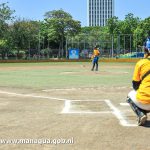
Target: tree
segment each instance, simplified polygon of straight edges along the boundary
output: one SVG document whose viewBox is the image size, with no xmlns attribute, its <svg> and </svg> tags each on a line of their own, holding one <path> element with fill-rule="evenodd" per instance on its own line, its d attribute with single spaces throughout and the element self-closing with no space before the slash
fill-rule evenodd
<svg viewBox="0 0 150 150">
<path fill-rule="evenodd" d="M 1 4 L 0 5 L 0 42 L 1 40 L 0 44 L 1 42 L 0 47 L 0 52 L 2 56 L 3 60 L 5 57 L 6 54 L 7 56 L 8 51 L 10 47 L 9 48 L 10 43 L 9 42 L 10 38 L 9 27 L 9 22 L 13 20 L 15 18 L 12 16 L 15 11 L 10 9 L 10 8 L 7 4 L 9 3 L 3 3 Z"/>
<path fill-rule="evenodd" d="M 23 53 L 28 53 L 30 58 L 30 50 L 31 48 L 35 48 L 35 46 L 37 50 L 38 49 L 37 44 L 38 46 L 38 41 L 39 27 L 39 23 L 35 21 L 25 20 L 23 20 L 19 19 L 15 21 L 12 27 L 12 37 L 14 42 L 12 43 L 14 43 L 14 47 L 17 51 L 17 56 L 19 57 L 20 50 L 23 51 L 25 52 Z"/>
<path fill-rule="evenodd" d="M 8 28 L 8 22 L 13 19 L 15 18 L 11 15 L 16 11 L 10 9 L 10 8 L 7 4 L 9 3 L 3 3 L 1 4 L 0 5 L 0 37 L 3 38 L 4 37 L 6 32 Z"/>
<path fill-rule="evenodd" d="M 119 29 L 118 26 L 119 28 L 118 24 L 119 26 L 119 22 L 118 17 L 114 16 L 114 17 L 108 19 L 107 24 L 108 32 L 113 35 L 114 34 L 118 33 Z"/>
<path fill-rule="evenodd" d="M 112 55 L 113 58 L 114 53 L 114 34 L 119 34 L 120 33 L 119 26 L 119 22 L 118 17 L 115 16 L 113 17 L 109 19 L 108 18 L 107 25 L 107 26 L 109 34 L 113 35 L 112 36 L 112 47 L 111 45 L 112 49 L 112 53 L 111 51 Z"/>
<path fill-rule="evenodd" d="M 150 27 L 149 29 L 150 25 L 150 17 L 146 18 L 144 20 L 140 21 L 140 22 L 137 27 L 134 31 L 134 34 L 137 35 L 137 42 L 139 46 L 143 46 L 144 43 L 147 37 L 150 36 Z"/>
<path fill-rule="evenodd" d="M 62 9 L 60 10 L 56 10 L 50 11 L 45 13 L 45 21 L 47 33 L 47 36 L 49 40 L 53 40 L 56 43 L 60 43 L 58 44 L 59 50 L 59 56 L 63 57 L 64 55 L 64 43 L 66 40 L 67 35 L 70 36 L 74 36 L 80 32 L 81 26 L 79 21 L 73 20 L 72 16 L 68 13 L 64 11 Z"/>
<path fill-rule="evenodd" d="M 130 13 L 125 16 L 125 20 L 122 22 L 121 27 L 121 33 L 124 34 L 133 34 L 134 31 L 137 27 L 140 22 L 140 19 L 137 17 L 133 17 L 135 16 L 131 13 Z"/>
</svg>

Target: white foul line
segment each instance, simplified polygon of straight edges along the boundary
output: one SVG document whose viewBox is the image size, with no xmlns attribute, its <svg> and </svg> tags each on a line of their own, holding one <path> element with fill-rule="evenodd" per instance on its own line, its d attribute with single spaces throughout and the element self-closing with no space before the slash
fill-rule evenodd
<svg viewBox="0 0 150 150">
<path fill-rule="evenodd" d="M 22 94 L 11 92 L 1 91 L 0 89 L 0 93 L 3 94 L 11 95 L 15 96 L 26 97 L 41 98 L 46 99 L 57 100 L 64 101 L 68 100 L 66 101 L 105 101 L 103 100 L 81 100 L 77 99 L 79 100 L 73 99 L 74 100 L 69 99 L 65 99 L 53 97 L 44 96 L 40 96 L 29 94 Z"/>
<path fill-rule="evenodd" d="M 106 103 L 110 108 L 113 112 L 113 113 L 119 120 L 121 125 L 124 126 L 133 126 L 133 127 L 138 125 L 134 124 L 129 124 L 121 114 L 121 112 L 112 104 L 110 100 L 105 100 Z"/>
<path fill-rule="evenodd" d="M 30 94 L 20 94 L 11 92 L 1 91 L 0 92 L 1 94 L 5 94 L 17 96 L 26 97 L 40 98 L 47 99 L 54 99 L 52 100 L 56 99 L 55 100 L 65 101 L 66 99 L 57 98 L 53 97 L 42 96 L 38 96 Z"/>
</svg>

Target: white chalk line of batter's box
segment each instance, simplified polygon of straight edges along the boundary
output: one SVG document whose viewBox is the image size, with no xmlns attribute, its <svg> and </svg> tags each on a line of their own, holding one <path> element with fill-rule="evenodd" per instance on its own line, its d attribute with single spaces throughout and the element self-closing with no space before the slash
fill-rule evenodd
<svg viewBox="0 0 150 150">
<path fill-rule="evenodd" d="M 110 113 L 114 114 L 119 121 L 122 126 L 132 127 L 136 127 L 138 125 L 134 124 L 130 124 L 121 113 L 118 108 L 113 105 L 110 100 L 101 100 L 99 101 L 104 101 L 109 107 L 111 110 L 112 111 L 102 111 L 98 112 L 86 111 L 72 111 L 71 108 L 71 101 L 73 100 L 66 100 L 65 103 L 65 105 L 61 113 L 64 114 L 105 114 L 103 113 L 107 114 L 106 113 L 110 114 Z M 83 100 L 82 102 L 84 102 Z"/>
<path fill-rule="evenodd" d="M 129 104 L 127 103 L 120 103 L 121 106 L 129 106 Z"/>
<path fill-rule="evenodd" d="M 109 113 L 113 113 L 110 111 L 102 111 L 98 112 L 88 111 L 75 111 L 71 110 L 72 101 L 73 102 L 106 102 L 103 100 L 66 100 L 65 103 L 65 105 L 61 113 L 63 113 L 68 114 L 66 113 L 71 114 L 82 114 L 80 113 L 85 114 L 100 114 Z"/>
<path fill-rule="evenodd" d="M 124 126 L 138 126 L 134 124 L 129 124 L 127 120 L 125 120 L 125 119 L 121 114 L 119 110 L 112 104 L 110 100 L 99 100 L 101 101 L 105 101 L 110 108 L 110 109 L 114 111 L 112 112 L 119 120 L 121 125 Z M 66 104 L 66 101 L 72 101 L 70 100 L 59 98 L 52 97 L 42 96 L 38 96 L 30 94 L 21 94 L 12 92 L 0 91 L 1 94 L 13 95 L 14 96 L 27 97 L 40 98 L 47 99 L 56 100 L 65 101 Z M 65 106 L 62 112 L 66 112 L 66 113 L 70 111 L 70 106 L 69 108 L 67 103 L 66 105 L 68 106 L 66 108 Z M 82 100 L 72 100 L 75 101 L 84 101 Z M 92 101 L 94 100 L 83 100 L 86 101 Z M 97 100 L 96 100 L 95 101 L 99 101 Z M 110 112 L 111 114 L 111 111 Z"/>
<path fill-rule="evenodd" d="M 136 124 L 131 124 L 127 121 L 118 108 L 113 105 L 110 100 L 105 100 L 105 101 L 110 108 L 113 112 L 113 113 L 119 121 L 122 126 L 132 127 L 136 127 L 138 125 Z"/>
</svg>

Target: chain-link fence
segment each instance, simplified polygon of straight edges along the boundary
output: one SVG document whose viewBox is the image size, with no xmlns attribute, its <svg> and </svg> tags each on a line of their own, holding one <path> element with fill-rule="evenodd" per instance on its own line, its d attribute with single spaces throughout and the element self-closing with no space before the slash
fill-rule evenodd
<svg viewBox="0 0 150 150">
<path fill-rule="evenodd" d="M 20 50 L 18 49 L 11 51 L 12 52 L 6 50 L 5 49 L 3 54 L 3 49 L 0 49 L 1 53 L 0 54 L 0 59 L 21 59 L 32 60 L 56 58 L 69 58 L 69 53 L 68 53 L 70 49 L 78 49 L 79 51 L 79 58 L 83 59 L 87 59 L 90 58 L 93 52 L 93 48 L 98 45 L 101 55 L 101 57 L 108 58 L 126 58 L 143 57 L 143 54 L 142 49 L 138 44 L 138 39 L 137 35 L 129 34 L 120 34 L 116 35 L 104 34 L 98 35 L 100 34 L 92 34 L 94 35 L 88 34 L 81 34 L 73 37 L 69 36 L 65 37 L 67 38 L 62 42 L 63 44 L 64 45 L 59 48 L 51 48 L 53 47 L 47 40 L 43 40 L 39 39 L 38 43 L 33 45 L 30 42 L 29 47 L 30 48 L 25 49 L 25 48 Z"/>
<path fill-rule="evenodd" d="M 143 56 L 142 48 L 137 45 L 138 38 L 137 35 L 129 34 L 107 35 L 109 34 L 93 35 L 86 34 L 82 34 L 75 37 L 68 37 L 66 41 L 66 53 L 69 49 L 74 48 L 78 48 L 80 51 L 80 58 L 88 58 L 91 56 L 94 46 L 96 45 L 98 46 L 101 53 L 101 57 L 109 58 L 114 57 L 118 58 L 120 57 L 124 58 L 135 57 L 140 57 L 140 55 Z"/>
</svg>

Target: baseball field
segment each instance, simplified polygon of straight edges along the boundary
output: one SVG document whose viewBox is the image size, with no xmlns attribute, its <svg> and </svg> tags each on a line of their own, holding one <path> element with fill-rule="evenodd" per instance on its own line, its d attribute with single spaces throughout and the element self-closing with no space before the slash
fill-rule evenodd
<svg viewBox="0 0 150 150">
<path fill-rule="evenodd" d="M 44 62 L 42 63 L 0 63 L 0 149 L 3 150 L 80 150 L 150 150 L 150 144 L 149 140 L 150 130 L 149 132 L 150 124 L 149 117 L 145 126 L 136 126 L 136 117 L 129 106 L 126 102 L 127 95 L 132 89 L 132 84 L 131 84 L 135 63 L 109 62 L 99 62 L 99 71 L 91 71 L 92 66 L 91 62 Z"/>
</svg>

